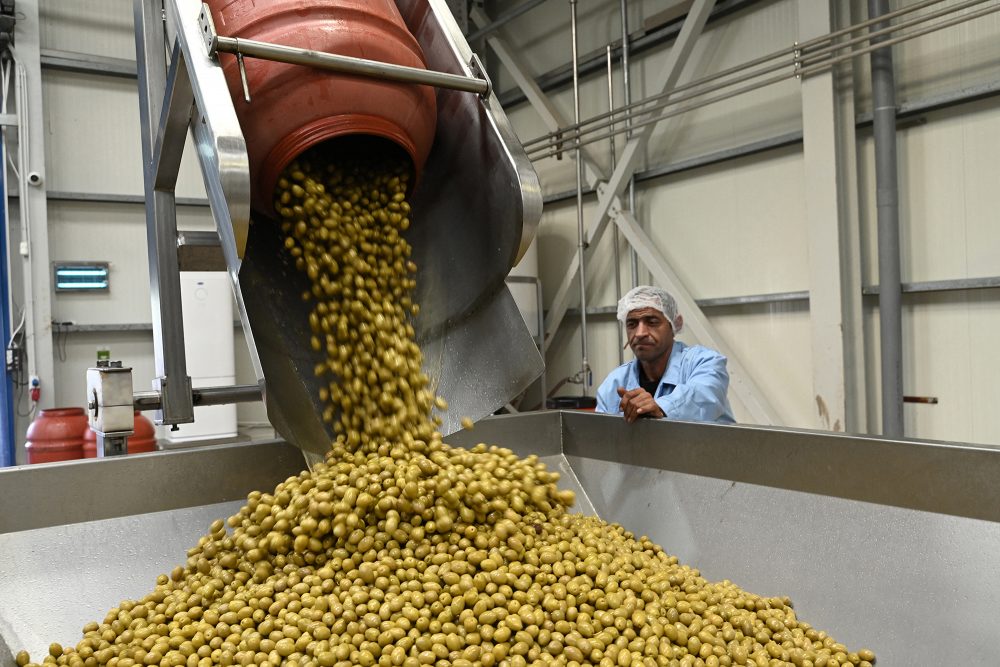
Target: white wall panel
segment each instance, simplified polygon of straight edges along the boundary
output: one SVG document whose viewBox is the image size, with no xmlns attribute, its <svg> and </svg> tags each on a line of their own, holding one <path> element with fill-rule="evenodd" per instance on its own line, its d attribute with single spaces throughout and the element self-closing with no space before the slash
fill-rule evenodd
<svg viewBox="0 0 1000 667">
<path fill-rule="evenodd" d="M 52 308 L 54 320 L 80 323 L 131 323 L 151 321 L 146 250 L 146 233 L 140 206 L 113 206 L 88 204 L 60 205 L 49 204 L 50 252 L 52 261 L 107 261 L 110 265 L 110 289 L 105 293 L 55 293 Z"/>
<path fill-rule="evenodd" d="M 135 36 L 133 30 L 132 0 L 39 0 L 41 48 L 135 60 Z"/>
<path fill-rule="evenodd" d="M 995 379 L 1000 373 L 1000 356 L 994 353 L 997 329 L 1000 325 L 1000 290 L 989 289 L 905 295 L 903 306 L 903 381 L 905 395 L 937 397 L 938 404 L 907 403 L 904 407 L 904 426 L 907 437 L 993 444 L 1000 444 L 1000 421 L 995 418 L 1000 392 Z M 866 341 L 868 352 L 869 377 L 874 379 L 869 388 L 869 431 L 875 433 L 880 432 L 878 369 L 880 362 L 878 335 L 878 311 L 872 300 L 866 310 Z"/>
<path fill-rule="evenodd" d="M 53 317 L 58 321 L 72 321 L 76 323 L 126 323 L 149 322 L 151 317 L 149 295 L 146 232 L 143 207 L 139 205 L 57 201 L 50 201 L 49 206 L 50 250 L 51 260 L 86 261 L 106 261 L 110 263 L 111 289 L 107 294 L 94 293 L 74 294 L 56 293 L 53 302 Z M 178 225 L 180 229 L 215 229 L 207 208 L 178 207 Z"/>
<path fill-rule="evenodd" d="M 710 320 L 724 338 L 749 374 L 753 378 L 776 411 L 780 424 L 800 428 L 815 428 L 817 409 L 813 391 L 809 308 L 803 303 L 776 303 L 772 304 L 721 308 L 714 308 L 709 312 Z M 754 423 L 750 415 L 731 397 L 737 421 Z M 681 340 L 692 341 L 690 335 L 681 335 Z"/>
<path fill-rule="evenodd" d="M 705 298 L 801 290 L 808 286 L 806 235 L 801 152 L 797 146 L 696 170 L 660 180 L 652 187 L 643 187 L 640 214 L 656 245 L 696 298 Z"/>
<path fill-rule="evenodd" d="M 996 83 L 998 79 L 996 64 L 996 36 L 1000 29 L 1000 14 L 994 13 L 898 44 L 893 49 L 898 101 L 904 103 L 948 94 L 958 90 Z M 870 89 L 869 56 L 857 58 L 856 99 L 859 111 L 870 111 Z M 945 0 L 927 9 L 896 19 L 895 24 L 941 9 L 959 4 L 959 0 Z M 854 23 L 867 18 L 867 4 L 862 0 L 851 0 Z M 914 4 L 913 0 L 890 0 L 890 9 L 894 10 Z M 987 7 L 989 2 L 947 17 L 956 17 Z M 932 22 L 940 22 L 946 18 L 938 18 Z M 913 32 L 914 27 L 904 32 Z"/>
<path fill-rule="evenodd" d="M 900 206 L 900 231 L 902 250 L 902 277 L 904 282 L 992 276 L 1000 275 L 1000 227 L 996 223 L 1000 204 L 995 147 L 1000 144 L 1000 100 L 992 98 L 928 114 L 922 124 L 905 126 L 898 134 Z M 877 284 L 877 245 L 873 146 L 869 131 L 859 134 L 859 194 L 862 230 L 862 249 L 865 284 Z"/>
<path fill-rule="evenodd" d="M 45 73 L 43 84 L 46 128 L 48 132 L 46 144 L 47 188 L 58 191 L 122 194 L 142 194 L 143 186 L 137 84 L 132 80 L 67 72 L 50 72 Z M 178 196 L 205 197 L 205 192 L 195 152 L 188 137 L 180 171 L 176 192 Z"/>
</svg>

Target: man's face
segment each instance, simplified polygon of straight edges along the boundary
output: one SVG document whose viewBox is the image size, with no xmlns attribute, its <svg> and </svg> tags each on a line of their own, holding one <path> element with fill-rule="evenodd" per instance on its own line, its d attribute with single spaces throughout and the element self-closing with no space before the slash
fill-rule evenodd
<svg viewBox="0 0 1000 667">
<path fill-rule="evenodd" d="M 669 353 L 674 343 L 674 336 L 671 324 L 662 312 L 653 308 L 644 308 L 631 311 L 627 315 L 625 323 L 626 332 L 630 346 L 636 358 L 643 362 L 651 362 Z"/>
</svg>

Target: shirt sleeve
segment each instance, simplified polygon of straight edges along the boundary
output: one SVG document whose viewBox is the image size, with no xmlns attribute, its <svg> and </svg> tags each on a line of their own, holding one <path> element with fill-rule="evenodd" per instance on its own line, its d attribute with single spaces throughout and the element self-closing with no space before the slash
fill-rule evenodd
<svg viewBox="0 0 1000 667">
<path fill-rule="evenodd" d="M 712 352 L 698 356 L 694 361 L 694 366 L 683 383 L 676 385 L 671 393 L 656 399 L 666 418 L 689 421 L 717 421 L 722 417 L 728 415 L 728 406 L 727 395 L 729 380 L 725 356 Z"/>
<path fill-rule="evenodd" d="M 620 408 L 620 398 L 616 391 L 618 384 L 615 379 L 613 372 L 602 383 L 598 389 L 596 394 L 597 402 L 595 412 L 599 413 L 614 414 L 621 414 Z"/>
</svg>

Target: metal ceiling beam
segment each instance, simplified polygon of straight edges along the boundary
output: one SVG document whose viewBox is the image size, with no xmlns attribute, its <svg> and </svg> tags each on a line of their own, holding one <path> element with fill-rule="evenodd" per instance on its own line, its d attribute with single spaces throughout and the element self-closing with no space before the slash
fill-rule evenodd
<svg viewBox="0 0 1000 667">
<path fill-rule="evenodd" d="M 850 87 L 837 87 L 834 70 L 805 78 L 801 85 L 803 132 L 803 189 L 808 195 L 805 200 L 805 219 L 807 234 L 813 391 L 816 426 L 828 430 L 857 432 L 865 430 L 864 377 L 861 272 L 859 226 L 856 219 L 857 199 L 853 93 Z M 836 29 L 834 0 L 803 0 L 799 4 L 799 42 L 830 33 Z"/>
<path fill-rule="evenodd" d="M 136 62 L 129 60 L 103 56 L 51 49 L 41 49 L 41 65 L 43 69 L 59 70 L 72 72 L 110 76 L 135 79 L 137 75 Z"/>
<path fill-rule="evenodd" d="M 495 31 L 486 38 L 487 43 L 495 53 L 509 73 L 526 96 L 531 105 L 539 115 L 549 131 L 555 131 L 569 122 L 564 118 L 537 84 L 523 63 L 498 32 Z M 587 147 L 581 150 L 584 157 L 585 178 L 592 187 L 604 177 Z M 471 21 L 478 26 L 489 25 L 490 19 L 482 9 L 474 7 L 470 14 Z"/>
<path fill-rule="evenodd" d="M 663 25 L 645 25 L 640 29 L 630 32 L 630 53 L 633 57 L 662 47 L 676 37 L 681 25 L 679 21 L 673 21 Z M 534 80 L 541 90 L 551 94 L 571 84 L 572 80 L 572 64 L 566 63 L 537 76 Z M 580 76 L 584 77 L 603 72 L 606 61 L 606 49 L 603 47 L 582 55 L 580 59 Z M 757 3 L 772 0 L 718 0 L 708 21 L 713 22 Z M 527 98 L 521 90 L 511 89 L 498 94 L 498 99 L 505 109 L 525 102 Z M 612 43 L 614 60 L 621 57 L 621 44 L 618 40 Z"/>
<path fill-rule="evenodd" d="M 764 394 L 729 346 L 701 310 L 690 292 L 655 247 L 653 242 L 631 214 L 613 205 L 610 215 L 627 240 L 635 249 L 657 284 L 668 290 L 674 297 L 683 316 L 686 327 L 690 329 L 699 342 L 715 349 L 727 357 L 731 392 L 743 405 L 756 423 L 768 425 L 780 423 L 776 412 L 766 399 Z"/>
<path fill-rule="evenodd" d="M 659 123 L 652 123 L 640 129 L 628 140 L 613 173 L 604 187 L 599 190 L 598 205 L 587 230 L 587 242 L 592 247 L 597 245 L 607 225 L 609 211 L 616 202 L 639 165 L 639 161 L 652 133 Z M 677 82 L 697 39 L 714 5 L 715 0 L 696 0 L 668 56 L 668 60 L 660 74 L 660 78 L 651 89 L 654 95 L 668 92 Z M 578 270 L 578 260 L 574 257 L 570 262 L 568 269 L 552 301 L 546 321 L 545 336 L 553 336 L 558 329 L 569 305 L 570 292 Z"/>
</svg>

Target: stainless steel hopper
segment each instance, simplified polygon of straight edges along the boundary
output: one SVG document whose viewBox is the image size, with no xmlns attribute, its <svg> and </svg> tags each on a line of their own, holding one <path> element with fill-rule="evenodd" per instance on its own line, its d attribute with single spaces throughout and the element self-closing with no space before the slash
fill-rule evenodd
<svg viewBox="0 0 1000 667">
<path fill-rule="evenodd" d="M 563 472 L 561 485 L 577 491 L 577 507 L 651 538 L 713 580 L 729 579 L 758 594 L 790 596 L 800 617 L 854 648 L 872 647 L 880 665 L 995 665 L 995 639 L 1000 631 L 994 608 L 1000 587 L 1000 449 L 988 446 L 888 440 L 828 433 L 646 420 L 630 427 L 617 417 L 569 412 L 549 412 L 488 418 L 448 439 L 464 447 L 479 442 L 506 445 L 522 456 L 536 452 L 549 467 Z M 280 442 L 139 455 L 111 461 L 84 461 L 0 470 L 0 644 L 41 655 L 51 641 L 77 642 L 81 627 L 123 599 L 139 597 L 152 588 L 155 577 L 180 563 L 211 521 L 235 512 L 247 490 L 269 489 L 304 465 L 298 450 Z M 0 645 L 0 667 L 13 663 Z"/>
</svg>

